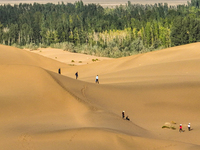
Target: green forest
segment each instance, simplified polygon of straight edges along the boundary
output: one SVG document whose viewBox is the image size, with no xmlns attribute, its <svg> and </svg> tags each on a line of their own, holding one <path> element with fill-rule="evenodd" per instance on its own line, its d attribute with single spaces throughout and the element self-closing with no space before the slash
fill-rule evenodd
<svg viewBox="0 0 200 150">
<path fill-rule="evenodd" d="M 122 5 L 111 8 L 105 8 L 98 4 L 85 4 L 81 1 L 73 3 L 63 3 L 53 4 L 51 3 L 43 4 L 36 3 L 32 4 L 23 3 L 12 5 L 7 4 L 0 6 L 0 43 L 21 48 L 28 48 L 33 50 L 41 47 L 42 48 L 48 47 L 59 48 L 67 51 L 87 54 L 99 56 L 103 56 L 116 58 L 135 54 L 142 53 L 185 44 L 196 42 L 200 41 L 200 0 L 192 0 L 183 5 L 170 6 L 166 3 L 156 3 L 153 5 L 148 5 L 132 4 L 129 0 L 126 5 Z"/>
</svg>

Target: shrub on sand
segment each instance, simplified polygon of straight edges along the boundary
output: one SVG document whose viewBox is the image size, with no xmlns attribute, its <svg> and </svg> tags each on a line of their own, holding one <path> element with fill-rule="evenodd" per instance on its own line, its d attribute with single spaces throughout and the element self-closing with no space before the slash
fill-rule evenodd
<svg viewBox="0 0 200 150">
<path fill-rule="evenodd" d="M 177 129 L 173 126 L 172 125 L 171 129 L 175 130 Z"/>
<path fill-rule="evenodd" d="M 176 122 L 172 121 L 171 120 L 171 124 L 176 124 Z"/>
<path fill-rule="evenodd" d="M 92 59 L 93 62 L 98 61 L 100 60 L 97 59 Z"/>
<path fill-rule="evenodd" d="M 175 130 L 177 129 L 173 126 L 164 126 L 166 125 L 162 126 L 162 128 L 173 129 L 171 130 Z"/>
<path fill-rule="evenodd" d="M 73 64 L 69 64 L 69 66 L 76 66 Z"/>
<path fill-rule="evenodd" d="M 169 126 L 162 126 L 162 128 L 169 128 Z"/>
<path fill-rule="evenodd" d="M 173 120 L 173 123 L 172 120 L 170 124 L 169 122 L 164 123 L 166 124 L 162 126 L 162 128 L 173 129 L 171 130 L 175 130 L 177 129 L 173 126 L 172 125 L 172 124 L 176 124 Z"/>
</svg>

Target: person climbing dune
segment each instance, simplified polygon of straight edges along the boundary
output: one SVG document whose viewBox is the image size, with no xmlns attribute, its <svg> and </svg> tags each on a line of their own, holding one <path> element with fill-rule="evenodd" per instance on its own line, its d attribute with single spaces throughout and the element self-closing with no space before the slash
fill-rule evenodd
<svg viewBox="0 0 200 150">
<path fill-rule="evenodd" d="M 122 117 L 124 120 L 125 115 L 125 111 L 122 111 Z"/>
<path fill-rule="evenodd" d="M 97 74 L 95 82 L 99 84 L 99 78 Z"/>
<path fill-rule="evenodd" d="M 127 116 L 126 115 L 126 120 L 130 121 L 129 117 Z"/>
<path fill-rule="evenodd" d="M 188 125 L 188 131 L 192 130 L 190 128 L 190 122 Z"/>
<path fill-rule="evenodd" d="M 78 72 L 75 73 L 76 79 L 78 79 Z"/>
<path fill-rule="evenodd" d="M 59 74 L 61 74 L 61 68 L 59 68 L 58 71 Z"/>
<path fill-rule="evenodd" d="M 179 129 L 180 134 L 182 132 L 183 132 L 182 128 L 182 124 L 180 124 Z"/>
</svg>

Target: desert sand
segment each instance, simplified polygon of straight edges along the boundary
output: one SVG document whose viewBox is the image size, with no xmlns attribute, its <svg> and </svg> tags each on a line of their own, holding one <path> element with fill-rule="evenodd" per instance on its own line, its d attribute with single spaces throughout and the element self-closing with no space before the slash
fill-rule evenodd
<svg viewBox="0 0 200 150">
<path fill-rule="evenodd" d="M 37 51 L 28 51 L 8 46 L 0 45 L 0 113 L 1 117 L 0 122 L 0 149 L 5 150 L 96 150 L 191 150 L 200 150 L 200 111 L 199 107 L 200 103 L 200 49 L 199 51 L 200 43 L 190 44 L 137 55 L 115 59 L 105 58 L 99 58 L 94 62 L 90 60 L 97 58 L 94 56 L 89 56 L 81 54 L 76 54 L 56 49 L 44 49 Z M 121 114 L 124 109 L 125 116 L 129 115 L 130 121 L 123 119 Z M 100 84 L 95 84 L 95 77 L 98 73 Z M 184 132 L 179 133 L 179 124 L 182 124 Z M 79 78 L 75 79 L 75 71 L 79 71 Z M 187 130 L 187 123 L 191 123 L 191 131 Z M 164 126 L 172 126 L 176 129 L 161 128 Z M 71 59 L 75 60 L 74 65 L 71 65 Z M 58 74 L 58 68 L 61 68 L 61 74 Z"/>
</svg>

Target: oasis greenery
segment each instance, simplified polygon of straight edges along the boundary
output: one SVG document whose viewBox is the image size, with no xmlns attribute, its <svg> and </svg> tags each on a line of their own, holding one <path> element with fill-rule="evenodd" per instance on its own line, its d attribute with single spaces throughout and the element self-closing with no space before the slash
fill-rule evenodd
<svg viewBox="0 0 200 150">
<path fill-rule="evenodd" d="M 36 3 L 32 4 L 21 3 L 18 5 L 0 5 L 0 44 L 10 45 L 22 48 L 36 49 L 40 47 L 49 47 L 60 48 L 68 51 L 94 55 L 98 56 L 117 57 L 127 56 L 135 54 L 186 44 L 200 41 L 200 0 L 192 0 L 185 5 L 170 6 L 166 3 L 160 3 L 152 5 L 131 4 L 129 0 L 125 6 L 120 5 L 113 8 L 104 8 L 97 4 L 89 4 L 85 5 L 82 1 L 75 2 L 74 4 L 68 3 L 67 4 L 63 3 L 54 4 L 50 3 L 44 4 L 40 4 Z"/>
</svg>

